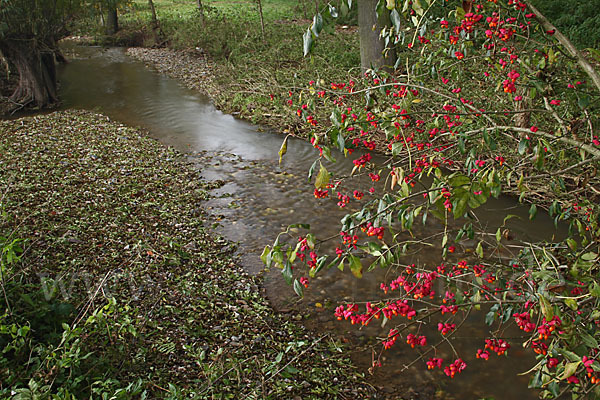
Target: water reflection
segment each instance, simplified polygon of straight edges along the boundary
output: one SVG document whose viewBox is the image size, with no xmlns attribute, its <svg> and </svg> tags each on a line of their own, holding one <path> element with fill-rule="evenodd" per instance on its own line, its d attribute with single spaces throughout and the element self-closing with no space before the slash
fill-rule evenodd
<svg viewBox="0 0 600 400">
<path fill-rule="evenodd" d="M 206 97 L 182 87 L 169 78 L 155 73 L 127 57 L 122 49 L 76 48 L 65 51 L 75 59 L 62 68 L 60 79 L 64 107 L 97 110 L 125 123 L 144 127 L 156 138 L 187 153 L 200 167 L 205 178 L 225 180 L 226 184 L 216 191 L 208 206 L 220 221 L 220 231 L 230 239 L 240 242 L 240 256 L 245 267 L 255 273 L 262 269 L 259 256 L 264 246 L 272 242 L 276 234 L 291 223 L 309 222 L 319 237 L 337 236 L 339 229 L 338 222 L 348 210 L 340 210 L 333 200 L 325 201 L 314 199 L 311 186 L 307 181 L 306 172 L 317 156 L 308 143 L 291 139 L 282 166 L 277 163 L 277 153 L 282 141 L 282 135 L 259 131 L 257 127 L 215 110 Z M 537 395 L 527 390 L 527 378 L 516 376 L 534 364 L 533 358 L 514 345 L 509 358 L 493 357 L 488 363 L 472 360 L 476 348 L 484 346 L 473 339 L 487 336 L 482 324 L 483 312 L 471 313 L 466 329 L 462 329 L 455 348 L 469 360 L 469 367 L 458 377 L 443 387 L 448 393 L 458 399 L 476 399 L 482 397 L 493 397 L 497 399 L 535 399 Z M 359 281 L 349 273 L 331 269 L 314 279 L 301 304 L 302 310 L 309 310 L 313 316 L 307 323 L 323 329 L 334 330 L 364 346 L 365 352 L 357 352 L 357 360 L 364 369 L 371 361 L 369 338 L 386 335 L 389 327 L 374 325 L 358 330 L 334 321 L 331 307 L 343 301 L 365 301 L 371 299 L 382 281 L 397 277 L 396 271 L 376 269 Z M 540 215 L 534 224 L 528 221 L 527 210 L 510 199 L 491 200 L 477 215 L 484 224 L 493 227 L 501 226 L 506 210 L 521 217 L 509 221 L 507 226 L 517 240 L 534 241 L 551 236 L 554 228 L 548 216 Z M 416 352 L 399 343 L 385 354 L 384 367 L 376 371 L 375 383 L 391 387 L 397 382 L 413 384 L 442 382 L 439 371 L 429 373 L 422 362 L 400 375 L 404 365 L 414 360 Z M 292 307 L 297 300 L 291 289 L 284 284 L 277 270 L 266 277 L 266 289 L 274 306 L 284 311 Z M 405 260 L 409 263 L 436 265 L 440 262 L 440 246 L 419 252 Z M 431 217 L 425 226 L 415 227 L 419 235 L 439 234 L 440 224 Z M 338 175 L 351 169 L 350 160 L 340 159 L 336 165 L 328 165 L 328 169 Z M 467 243 L 456 256 L 468 256 L 476 243 Z M 449 348 L 441 347 L 437 356 L 454 359 Z M 368 178 L 358 178 L 356 184 L 368 188 L 370 183 Z M 322 246 L 331 253 L 333 244 L 326 243 Z"/>
</svg>

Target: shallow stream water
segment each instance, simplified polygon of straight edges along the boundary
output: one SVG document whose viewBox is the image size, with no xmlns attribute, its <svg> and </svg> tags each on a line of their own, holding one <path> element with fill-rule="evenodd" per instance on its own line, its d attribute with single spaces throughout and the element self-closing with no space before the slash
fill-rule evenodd
<svg viewBox="0 0 600 400">
<path fill-rule="evenodd" d="M 214 192 L 212 200 L 206 205 L 219 223 L 217 230 L 228 239 L 239 242 L 239 254 L 243 264 L 251 273 L 258 273 L 263 267 L 258 257 L 266 244 L 270 244 L 281 230 L 291 223 L 311 223 L 312 229 L 322 238 L 336 235 L 339 231 L 339 220 L 349 210 L 340 210 L 333 199 L 326 201 L 313 199 L 311 184 L 307 182 L 306 173 L 317 156 L 311 145 L 299 140 L 290 140 L 287 154 L 280 166 L 276 156 L 284 137 L 215 110 L 207 97 L 183 87 L 177 82 L 148 68 L 128 57 L 123 49 L 77 48 L 66 51 L 72 61 L 60 70 L 62 107 L 96 110 L 124 123 L 145 128 L 158 140 L 187 154 L 208 180 L 219 179 L 226 183 Z M 402 373 L 403 367 L 418 355 L 401 342 L 385 353 L 382 368 L 376 370 L 373 383 L 384 388 L 384 392 L 393 392 L 397 388 L 433 386 L 444 390 L 448 398 L 465 399 L 494 398 L 498 400 L 537 398 L 536 394 L 527 389 L 527 377 L 517 375 L 534 365 L 534 358 L 516 346 L 511 349 L 509 357 L 493 357 L 488 363 L 473 359 L 476 349 L 482 347 L 482 339 L 486 334 L 482 323 L 484 311 L 471 315 L 467 324 L 460 332 L 457 349 L 470 366 L 452 381 L 443 380 L 440 372 L 429 373 L 422 361 Z M 321 330 L 334 330 L 357 346 L 355 361 L 365 372 L 371 361 L 372 353 L 368 345 L 370 337 L 385 335 L 390 327 L 373 326 L 360 330 L 334 319 L 332 306 L 345 301 L 367 301 L 378 291 L 379 283 L 396 277 L 385 270 L 374 270 L 358 280 L 347 271 L 342 272 L 333 268 L 312 281 L 301 302 L 276 270 L 267 274 L 265 284 L 268 296 L 275 308 L 283 312 L 310 314 L 304 323 Z M 548 216 L 539 215 L 534 224 L 528 221 L 526 209 L 511 199 L 492 200 L 478 214 L 483 225 L 500 226 L 506 210 L 523 218 L 510 220 L 508 227 L 516 239 L 528 241 L 550 238 L 555 230 Z M 435 265 L 440 263 L 441 248 L 433 248 L 406 259 L 408 263 Z M 335 174 L 347 173 L 351 168 L 351 161 L 338 156 L 338 163 L 327 168 Z M 418 228 L 419 234 L 428 235 L 439 233 L 441 225 L 432 219 L 423 227 Z M 472 254 L 474 242 L 457 248 L 457 257 Z M 448 349 L 437 356 L 453 358 Z"/>
</svg>

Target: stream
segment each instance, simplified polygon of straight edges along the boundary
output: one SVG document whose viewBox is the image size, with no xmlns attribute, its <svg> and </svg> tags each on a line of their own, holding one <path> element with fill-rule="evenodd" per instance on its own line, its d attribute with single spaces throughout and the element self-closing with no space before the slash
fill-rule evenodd
<svg viewBox="0 0 600 400">
<path fill-rule="evenodd" d="M 245 268 L 254 275 L 264 269 L 259 257 L 265 245 L 271 244 L 278 233 L 292 223 L 309 223 L 320 239 L 339 234 L 339 219 L 353 208 L 341 210 L 333 199 L 317 200 L 312 194 L 313 186 L 307 180 L 307 171 L 318 155 L 309 143 L 293 139 L 289 140 L 287 153 L 280 166 L 277 153 L 284 137 L 217 111 L 206 96 L 183 87 L 176 81 L 155 72 L 127 56 L 124 49 L 80 47 L 65 51 L 71 62 L 61 67 L 60 74 L 62 107 L 99 111 L 118 121 L 147 129 L 154 138 L 185 153 L 207 180 L 222 180 L 225 184 L 212 192 L 213 198 L 205 204 L 216 221 L 215 230 L 228 239 L 239 243 L 238 255 Z M 453 380 L 446 379 L 440 371 L 428 371 L 423 360 L 402 373 L 403 366 L 418 357 L 416 351 L 400 342 L 384 353 L 381 366 L 369 381 L 390 394 L 400 387 L 431 387 L 443 389 L 446 398 L 465 399 L 493 398 L 497 400 L 520 399 L 537 399 L 537 394 L 527 388 L 528 376 L 517 376 L 535 365 L 534 357 L 519 346 L 514 344 L 508 357 L 493 356 L 486 362 L 474 359 L 475 350 L 481 347 L 486 331 L 483 321 L 485 311 L 474 312 L 458 335 L 456 348 L 468 365 L 467 369 Z M 360 330 L 345 321 L 338 322 L 333 315 L 333 307 L 345 301 L 365 301 L 377 296 L 380 283 L 395 278 L 392 271 L 377 269 L 367 273 L 359 281 L 349 272 L 332 268 L 311 281 L 301 301 L 282 278 L 279 270 L 270 271 L 265 278 L 265 288 L 272 305 L 279 311 L 306 315 L 302 323 L 321 331 L 333 331 L 357 349 L 352 358 L 364 373 L 373 361 L 369 345 L 375 336 L 386 336 L 390 326 L 382 327 L 375 324 Z M 499 227 L 507 211 L 522 217 L 509 220 L 508 227 L 516 239 L 528 241 L 550 239 L 555 229 L 550 217 L 539 214 L 534 225 L 527 218 L 528 209 L 509 197 L 490 201 L 477 215 L 484 226 Z M 440 264 L 440 247 L 411 255 L 407 263 L 435 265 Z M 416 227 L 417 235 L 430 235 L 440 231 L 442 224 L 430 218 L 425 226 Z M 326 167 L 335 174 L 347 173 L 353 164 L 338 153 L 338 163 Z M 454 260 L 472 255 L 475 243 L 458 246 Z M 437 356 L 454 360 L 450 349 L 442 349 Z M 519 330 L 506 333 L 518 336 Z M 358 185 L 371 185 L 359 180 Z"/>
</svg>

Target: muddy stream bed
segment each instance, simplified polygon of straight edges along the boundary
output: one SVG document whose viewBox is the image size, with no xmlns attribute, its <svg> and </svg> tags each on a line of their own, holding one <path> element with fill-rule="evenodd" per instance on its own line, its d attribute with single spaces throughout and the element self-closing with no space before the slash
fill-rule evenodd
<svg viewBox="0 0 600 400">
<path fill-rule="evenodd" d="M 127 56 L 125 50 L 116 48 L 104 49 L 90 47 L 67 50 L 71 62 L 61 68 L 60 77 L 63 108 L 74 108 L 99 111 L 126 124 L 144 127 L 156 139 L 185 153 L 200 168 L 205 179 L 223 181 L 224 185 L 212 193 L 213 198 L 205 205 L 214 217 L 216 231 L 230 240 L 238 242 L 238 256 L 250 273 L 258 273 L 264 268 L 259 257 L 265 245 L 272 243 L 277 234 L 292 223 L 311 223 L 312 231 L 322 238 L 339 234 L 339 221 L 350 209 L 339 210 L 334 199 L 318 200 L 313 197 L 311 183 L 307 182 L 307 171 L 318 156 L 310 144 L 299 140 L 290 140 L 287 154 L 280 166 L 277 153 L 284 137 L 215 110 L 207 97 L 183 87 L 176 81 L 155 72 Z M 485 312 L 474 312 L 458 334 L 456 349 L 468 365 L 467 369 L 453 380 L 445 379 L 439 370 L 428 372 L 423 360 L 403 372 L 403 366 L 417 358 L 415 350 L 400 342 L 383 354 L 382 365 L 368 381 L 389 394 L 406 387 L 430 387 L 432 392 L 442 389 L 447 398 L 464 399 L 494 398 L 498 400 L 538 398 L 536 394 L 527 389 L 527 377 L 518 375 L 534 365 L 534 358 L 516 345 L 510 350 L 510 357 L 493 357 L 487 362 L 475 359 L 474 354 L 486 335 L 483 320 Z M 303 317 L 301 322 L 320 331 L 333 331 L 352 345 L 356 365 L 366 373 L 372 359 L 373 337 L 386 335 L 390 327 L 376 324 L 360 330 L 345 321 L 337 322 L 332 309 L 341 302 L 373 300 L 379 295 L 379 283 L 395 278 L 394 271 L 376 269 L 357 279 L 349 272 L 332 268 L 311 281 L 301 301 L 285 283 L 279 270 L 270 271 L 264 276 L 267 295 L 276 310 Z M 547 216 L 539 215 L 534 224 L 528 221 L 527 209 L 511 199 L 492 200 L 477 214 L 483 224 L 494 228 L 500 225 L 507 211 L 523 218 L 509 220 L 508 227 L 516 239 L 528 241 L 551 238 L 555 228 Z M 441 248 L 431 248 L 407 258 L 407 263 L 438 265 L 441 261 Z M 431 217 L 425 226 L 416 227 L 418 235 L 438 234 L 442 225 Z M 346 174 L 351 168 L 351 160 L 338 155 L 338 163 L 327 168 L 335 174 Z M 471 256 L 475 243 L 459 246 L 449 262 Z M 436 356 L 454 360 L 450 349 L 442 349 Z M 507 334 L 520 335 L 518 330 Z M 371 185 L 365 181 L 357 185 Z"/>
</svg>

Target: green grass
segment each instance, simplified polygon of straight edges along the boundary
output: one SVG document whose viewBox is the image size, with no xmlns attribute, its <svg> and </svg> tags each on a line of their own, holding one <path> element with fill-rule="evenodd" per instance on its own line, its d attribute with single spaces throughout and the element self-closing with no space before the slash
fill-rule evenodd
<svg viewBox="0 0 600 400">
<path fill-rule="evenodd" d="M 265 32 L 263 38 L 257 4 L 251 0 L 242 0 L 234 2 L 218 1 L 203 1 L 205 11 L 204 18 L 200 16 L 195 2 L 178 0 L 160 0 L 154 2 L 162 31 L 170 47 L 177 49 L 202 49 L 214 62 L 216 85 L 220 90 L 209 94 L 221 110 L 261 123 L 267 123 L 284 129 L 297 123 L 292 112 L 284 107 L 286 92 L 297 87 L 304 87 L 312 79 L 323 79 L 327 81 L 339 81 L 347 79 L 349 69 L 358 74 L 357 68 L 360 64 L 358 33 L 355 26 L 342 28 L 329 20 L 311 57 L 303 58 L 302 35 L 310 25 L 310 20 L 304 19 L 304 2 L 285 0 L 263 1 Z M 119 16 L 125 35 L 132 32 L 144 32 L 146 38 L 150 36 L 147 27 L 151 18 L 147 1 L 137 0 Z M 337 22 L 350 23 L 355 22 L 355 16 L 351 13 Z M 307 5 L 307 15 L 310 19 L 314 10 L 314 2 Z M 146 39 L 145 45 L 151 45 L 153 41 Z M 270 100 L 271 93 L 276 97 L 275 101 Z"/>
</svg>

